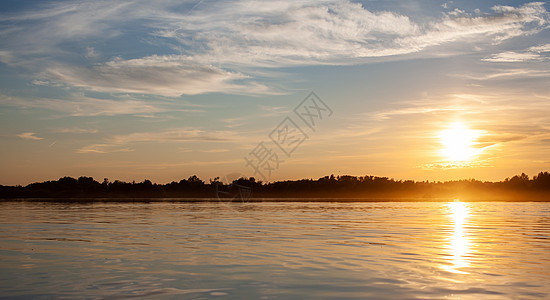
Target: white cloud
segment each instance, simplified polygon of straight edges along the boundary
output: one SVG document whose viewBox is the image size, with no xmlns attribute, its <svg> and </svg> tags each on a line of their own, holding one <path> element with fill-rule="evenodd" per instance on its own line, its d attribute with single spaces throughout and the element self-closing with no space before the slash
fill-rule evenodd
<svg viewBox="0 0 550 300">
<path fill-rule="evenodd" d="M 372 11 L 358 3 L 347 1 L 281 1 L 260 2 L 249 0 L 221 2 L 210 5 L 167 0 L 161 2 L 139 1 L 117 4 L 107 1 L 65 2 L 45 5 L 39 10 L 19 15 L 0 15 L 0 21 L 13 23 L 16 29 L 0 33 L 0 38 L 7 42 L 0 48 L 0 61 L 14 65 L 20 63 L 40 76 L 36 82 L 68 85 L 94 91 L 155 94 L 173 97 L 211 92 L 259 94 L 276 93 L 272 89 L 255 81 L 254 76 L 260 67 L 277 68 L 287 66 L 322 65 L 339 65 L 363 63 L 369 58 L 394 56 L 420 52 L 432 47 L 441 47 L 454 42 L 477 43 L 498 43 L 514 37 L 534 34 L 548 27 L 548 13 L 540 1 L 516 6 L 494 6 L 489 14 L 477 13 L 473 15 L 457 8 L 438 19 L 428 19 L 423 23 L 413 21 L 409 16 L 389 11 Z M 79 55 L 100 59 L 90 42 L 120 43 L 117 39 L 132 38 L 130 32 L 143 32 L 139 37 L 158 49 L 157 54 L 144 54 L 134 49 L 129 49 L 134 57 L 108 59 L 91 66 L 69 64 L 67 59 L 60 60 L 59 55 L 68 51 L 62 45 L 68 42 L 84 44 Z M 127 27 L 134 26 L 140 30 L 132 31 Z"/>
<path fill-rule="evenodd" d="M 209 62 L 215 61 L 230 65 L 237 64 L 274 67 L 292 65 L 333 64 L 358 63 L 357 59 L 405 54 L 421 51 L 429 47 L 457 41 L 484 41 L 491 37 L 495 43 L 514 37 L 532 34 L 548 27 L 548 15 L 542 3 L 529 3 L 516 8 L 497 6 L 493 7 L 494 14 L 479 16 L 472 16 L 459 10 L 446 14 L 443 18 L 423 24 L 414 23 L 406 16 L 391 12 L 371 12 L 359 4 L 346 1 L 313 3 L 309 2 L 296 4 L 280 1 L 271 3 L 269 11 L 258 8 L 255 2 L 241 1 L 235 7 L 234 3 L 217 7 L 215 12 L 202 10 L 185 21 L 181 20 L 173 26 L 177 28 L 161 31 L 167 36 L 178 39 L 185 44 L 189 39 L 189 32 L 180 30 L 184 28 L 197 31 L 198 40 L 207 44 L 210 50 L 204 53 L 196 53 L 192 56 L 200 61 Z"/>
<path fill-rule="evenodd" d="M 496 71 L 489 72 L 486 74 L 458 74 L 452 75 L 458 77 L 465 78 L 482 81 L 485 80 L 504 79 L 524 77 L 546 77 L 550 76 L 550 71 L 544 70 L 539 70 L 523 68 L 517 68 L 515 69 L 504 69 Z"/>
<path fill-rule="evenodd" d="M 17 135 L 17 136 L 22 139 L 29 140 L 41 140 L 44 138 L 36 136 L 36 133 L 32 132 L 25 132 L 23 133 Z"/>
<path fill-rule="evenodd" d="M 90 68 L 64 66 L 60 65 L 48 68 L 41 76 L 53 82 L 62 82 L 70 86 L 78 87 L 101 92 L 120 92 L 154 94 L 174 97 L 184 94 L 198 94 L 206 92 L 230 92 L 237 93 L 246 91 L 250 93 L 267 93 L 268 89 L 262 85 L 256 84 L 245 86 L 231 83 L 230 81 L 246 79 L 245 75 L 239 73 L 229 72 L 213 66 L 198 63 L 186 57 L 178 55 L 164 56 L 155 55 L 138 59 L 125 60 L 118 58 Z"/>
<path fill-rule="evenodd" d="M 208 45 L 210 51 L 193 55 L 201 61 L 221 61 L 221 63 L 232 65 L 237 64 L 275 67 L 292 65 L 337 64 L 351 58 L 384 56 L 399 53 L 400 49 L 392 49 L 392 40 L 398 37 L 418 34 L 420 28 L 406 16 L 390 12 L 372 12 L 363 8 L 361 4 L 344 1 L 338 2 L 301 2 L 295 3 L 280 1 L 271 2 L 267 9 L 252 1 L 239 1 L 236 9 L 233 3 L 216 8 L 216 12 L 203 11 L 191 17 L 188 24 L 183 25 L 198 31 L 197 36 Z M 176 32 L 170 32 L 183 42 L 187 37 Z"/>
<path fill-rule="evenodd" d="M 455 11 L 453 14 L 446 15 L 443 19 L 430 23 L 423 34 L 415 36 L 409 36 L 400 40 L 400 44 L 405 48 L 420 50 L 430 46 L 440 45 L 445 43 L 458 41 L 473 42 L 488 38 L 492 38 L 495 44 L 514 37 L 534 34 L 548 27 L 548 13 L 541 2 L 532 2 L 519 7 L 501 6 L 495 6 L 491 9 L 496 13 L 487 15 L 475 16 L 462 12 Z"/>
<path fill-rule="evenodd" d="M 511 51 L 506 51 L 508 52 L 504 52 L 493 55 L 491 57 L 482 59 L 483 61 L 494 62 L 516 62 L 535 61 L 540 59 L 540 55 L 533 53 L 519 53 Z"/>
<path fill-rule="evenodd" d="M 549 52 L 550 52 L 550 43 L 548 44 L 542 45 L 530 47 L 529 50 L 529 51 L 538 53 Z"/>
<path fill-rule="evenodd" d="M 80 40 L 88 38 L 99 38 L 114 37 L 122 34 L 117 28 L 123 18 L 134 18 L 138 16 L 131 14 L 133 3 L 115 3 L 108 1 L 62 1 L 64 2 L 40 3 L 37 9 L 17 14 L 10 14 L 6 13 L 0 14 L 0 20 L 13 24 L 9 37 L 10 44 L 18 49 L 21 54 L 44 54 L 49 51 L 60 52 L 59 44 L 69 41 Z"/>
<path fill-rule="evenodd" d="M 482 59 L 482 61 L 493 62 L 525 62 L 542 61 L 546 61 L 550 60 L 550 56 L 548 55 L 550 51 L 550 44 L 545 44 L 543 45 L 533 46 L 529 48 L 522 52 L 517 52 L 509 51 L 498 53 L 486 58 Z"/>
</svg>

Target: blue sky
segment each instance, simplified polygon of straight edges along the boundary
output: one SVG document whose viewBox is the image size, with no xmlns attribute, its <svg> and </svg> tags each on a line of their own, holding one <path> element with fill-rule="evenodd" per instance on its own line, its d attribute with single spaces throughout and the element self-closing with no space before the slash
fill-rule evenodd
<svg viewBox="0 0 550 300">
<path fill-rule="evenodd" d="M 309 138 L 274 170 L 267 180 L 321 177 L 328 174 L 379 175 L 401 179 L 434 180 L 473 178 L 499 180 L 523 171 L 531 175 L 550 167 L 550 70 L 550 40 L 548 4 L 541 2 L 499 1 L 268 1 L 2 1 L 0 8 L 0 136 L 2 147 L 0 184 L 24 184 L 69 175 L 126 180 L 168 182 L 196 174 L 204 180 L 234 172 L 258 177 L 243 160 L 287 116 L 292 116 L 294 107 L 313 90 L 335 113 L 318 124 L 314 131 L 306 128 Z M 476 150 L 476 156 L 459 163 L 441 155 L 441 132 L 458 122 L 477 134 L 471 146 Z"/>
</svg>

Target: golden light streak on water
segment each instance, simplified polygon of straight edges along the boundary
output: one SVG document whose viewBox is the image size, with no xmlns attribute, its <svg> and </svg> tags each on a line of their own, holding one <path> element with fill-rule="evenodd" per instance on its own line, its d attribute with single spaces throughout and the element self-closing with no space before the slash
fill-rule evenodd
<svg viewBox="0 0 550 300">
<path fill-rule="evenodd" d="M 460 270 L 469 265 L 467 257 L 470 251 L 470 243 L 466 234 L 465 231 L 464 225 L 469 216 L 469 209 L 465 203 L 457 201 L 448 204 L 450 211 L 450 217 L 452 221 L 453 231 L 450 237 L 449 250 L 450 264 L 443 267 L 445 270 L 455 273 L 467 274 L 467 272 Z"/>
</svg>

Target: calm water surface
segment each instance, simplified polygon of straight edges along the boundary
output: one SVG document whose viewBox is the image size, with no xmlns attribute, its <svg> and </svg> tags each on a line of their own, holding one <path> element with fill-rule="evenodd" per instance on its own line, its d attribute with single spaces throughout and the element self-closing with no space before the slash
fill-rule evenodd
<svg viewBox="0 0 550 300">
<path fill-rule="evenodd" d="M 472 299 L 511 299 L 550 298 L 550 203 L 430 203 L 424 202 L 374 203 L 185 203 L 163 202 L 141 203 L 68 203 L 0 202 L 0 299 L 110 299 L 140 297 L 158 299 Z"/>
</svg>

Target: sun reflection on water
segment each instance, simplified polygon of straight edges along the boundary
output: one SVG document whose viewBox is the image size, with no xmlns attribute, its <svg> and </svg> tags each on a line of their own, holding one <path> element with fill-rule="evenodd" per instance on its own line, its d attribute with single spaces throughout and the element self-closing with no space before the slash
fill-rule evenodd
<svg viewBox="0 0 550 300">
<path fill-rule="evenodd" d="M 460 269 L 468 266 L 468 261 L 466 257 L 470 251 L 468 238 L 465 234 L 464 225 L 466 220 L 469 216 L 469 208 L 462 202 L 457 201 L 446 204 L 450 210 L 450 216 L 452 219 L 452 223 L 454 228 L 452 236 L 450 237 L 449 252 L 451 258 L 450 265 L 446 265 L 444 268 L 449 271 L 455 273 L 468 274 Z"/>
</svg>

